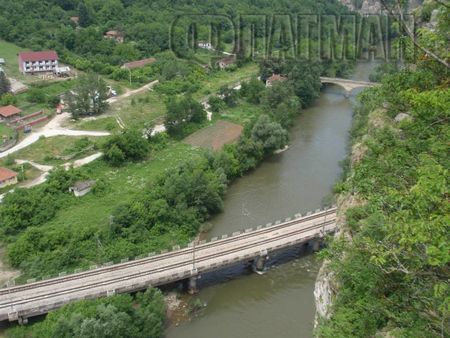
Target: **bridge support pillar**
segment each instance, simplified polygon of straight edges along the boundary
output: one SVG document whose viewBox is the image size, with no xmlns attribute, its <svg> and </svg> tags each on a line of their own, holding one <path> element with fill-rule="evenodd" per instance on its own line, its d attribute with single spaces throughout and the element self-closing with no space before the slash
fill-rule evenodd
<svg viewBox="0 0 450 338">
<path fill-rule="evenodd" d="M 193 269 L 191 272 L 191 276 L 188 280 L 188 293 L 192 295 L 198 293 L 197 282 L 197 281 L 199 278 L 199 277 L 197 269 Z"/>
<path fill-rule="evenodd" d="M 268 259 L 267 251 L 262 251 L 260 255 L 257 257 L 255 259 L 253 263 L 253 268 L 255 272 L 263 272 L 265 268 L 266 262 Z"/>
<path fill-rule="evenodd" d="M 344 93 L 345 98 L 350 98 L 350 91 L 349 90 L 345 90 L 345 95 Z"/>
<path fill-rule="evenodd" d="M 19 326 L 20 325 L 24 325 L 28 323 L 28 318 L 24 318 L 19 316 L 18 319 Z"/>
<path fill-rule="evenodd" d="M 312 242 L 313 252 L 318 252 L 320 250 L 321 246 L 321 240 L 319 239 L 317 239 Z"/>
</svg>

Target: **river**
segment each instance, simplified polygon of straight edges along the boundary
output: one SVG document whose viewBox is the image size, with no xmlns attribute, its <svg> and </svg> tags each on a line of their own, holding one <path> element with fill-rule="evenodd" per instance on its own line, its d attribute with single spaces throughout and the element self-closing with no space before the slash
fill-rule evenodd
<svg viewBox="0 0 450 338">
<path fill-rule="evenodd" d="M 291 131 L 290 147 L 287 151 L 271 158 L 250 174 L 238 180 L 230 186 L 224 205 L 224 212 L 212 219 L 213 228 L 208 236 L 213 237 L 256 226 L 322 207 L 325 198 L 330 196 L 332 187 L 341 174 L 340 162 L 346 157 L 348 142 L 348 133 L 351 127 L 354 98 L 346 99 L 343 94 L 343 90 L 335 86 L 326 86 L 314 106 L 301 112 Z M 239 266 L 205 276 L 201 279 L 199 297 L 206 306 L 192 321 L 169 327 L 166 334 L 168 338 L 266 338 L 280 337 L 305 338 L 312 337 L 315 312 L 313 289 L 320 264 L 315 256 L 310 254 L 310 250 L 300 247 L 271 258 L 268 271 L 263 275 L 252 274 L 246 266 Z M 357 65 L 352 78 L 356 80 L 367 80 L 374 64 L 361 63 Z"/>
</svg>

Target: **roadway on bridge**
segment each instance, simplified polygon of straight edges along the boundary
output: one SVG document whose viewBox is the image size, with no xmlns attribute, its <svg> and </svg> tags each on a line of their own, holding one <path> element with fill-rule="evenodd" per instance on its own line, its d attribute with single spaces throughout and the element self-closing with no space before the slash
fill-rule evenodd
<svg viewBox="0 0 450 338">
<path fill-rule="evenodd" d="M 229 237 L 225 236 L 218 240 L 195 246 L 195 250 L 191 247 L 146 258 L 86 271 L 76 274 L 3 289 L 0 289 L 0 320 L 16 320 L 17 316 L 25 318 L 50 311 L 72 301 L 139 290 L 151 285 L 155 286 L 185 279 L 197 274 L 258 257 L 263 252 L 268 252 L 286 247 L 318 237 L 335 230 L 336 207 L 310 215 L 251 231 L 249 230 Z M 194 254 L 195 256 L 195 271 L 194 268 Z"/>
</svg>

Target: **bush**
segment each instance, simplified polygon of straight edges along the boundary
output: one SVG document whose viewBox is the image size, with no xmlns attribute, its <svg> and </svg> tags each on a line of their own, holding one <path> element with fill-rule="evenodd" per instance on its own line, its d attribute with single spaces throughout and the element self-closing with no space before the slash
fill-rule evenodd
<svg viewBox="0 0 450 338">
<path fill-rule="evenodd" d="M 9 93 L 8 93 L 1 96 L 1 105 L 5 106 L 8 105 L 13 105 L 17 104 L 17 97 Z"/>
<path fill-rule="evenodd" d="M 136 161 L 144 159 L 148 153 L 149 147 L 147 140 L 143 137 L 142 133 L 137 130 L 125 130 L 125 131 L 112 137 L 103 145 L 104 159 L 112 165 L 116 166 L 120 165 L 127 160 Z"/>
<path fill-rule="evenodd" d="M 44 90 L 43 90 L 39 88 L 31 88 L 27 93 L 27 100 L 33 103 L 47 103 L 47 98 L 45 93 Z"/>
<path fill-rule="evenodd" d="M 95 300 L 81 301 L 67 305 L 53 312 L 49 313 L 44 320 L 28 326 L 19 326 L 7 331 L 7 336 L 12 338 L 17 337 L 40 337 L 44 338 L 61 337 L 85 337 L 108 338 L 137 338 L 141 337 L 160 338 L 164 335 L 165 307 L 163 295 L 158 289 L 149 289 L 143 293 L 138 293 L 134 297 L 126 294 Z"/>
</svg>

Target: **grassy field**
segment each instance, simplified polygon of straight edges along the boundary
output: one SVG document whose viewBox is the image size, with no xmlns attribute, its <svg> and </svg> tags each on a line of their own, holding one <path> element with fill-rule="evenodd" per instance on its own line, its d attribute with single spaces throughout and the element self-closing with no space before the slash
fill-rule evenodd
<svg viewBox="0 0 450 338">
<path fill-rule="evenodd" d="M 82 198 L 76 199 L 73 204 L 67 206 L 57 214 L 56 218 L 44 226 L 57 226 L 60 224 L 82 231 L 83 228 L 92 226 L 99 227 L 104 226 L 108 224 L 111 211 L 117 206 L 133 199 L 144 187 L 152 182 L 159 175 L 166 170 L 175 166 L 184 160 L 195 157 L 199 152 L 191 147 L 179 142 L 173 142 L 164 149 L 154 154 L 146 161 L 138 163 L 129 163 L 122 167 L 118 168 L 111 167 L 101 160 L 94 162 L 82 168 L 84 169 L 91 179 L 105 179 L 108 184 L 108 191 L 100 198 L 92 194 L 88 194 Z"/>
<path fill-rule="evenodd" d="M 6 63 L 3 67 L 8 76 L 15 78 L 21 81 L 26 81 L 27 77 L 23 76 L 20 72 L 18 67 L 18 63 L 17 54 L 22 51 L 26 51 L 28 49 L 23 48 L 11 43 L 1 40 L 0 41 L 0 57 L 5 59 Z"/>
<path fill-rule="evenodd" d="M 126 98 L 112 105 L 110 110 L 113 114 L 117 114 L 122 120 L 127 127 L 140 127 L 142 128 L 145 123 L 151 122 L 156 120 L 165 114 L 166 110 L 165 109 L 164 98 L 156 92 L 150 91 L 151 92 L 142 93 L 135 95 L 132 97 Z"/>
<path fill-rule="evenodd" d="M 104 130 L 112 132 L 120 130 L 120 128 L 117 122 L 115 117 L 109 116 L 104 115 L 94 120 L 84 120 L 73 123 L 68 124 L 67 126 L 74 129 L 94 131 L 99 131 Z"/>
<path fill-rule="evenodd" d="M 128 98 L 123 99 L 111 105 L 108 115 L 118 115 L 127 127 L 133 127 L 142 128 L 145 123 L 163 123 L 163 117 L 166 113 L 165 100 L 165 96 L 155 91 L 148 91 L 150 92 L 141 93 Z M 216 94 L 219 89 L 224 85 L 233 86 L 258 74 L 258 66 L 255 64 L 248 64 L 234 72 L 217 72 L 211 73 L 201 84 L 201 88 L 192 96 L 199 101 L 212 94 Z M 114 116 L 110 116 L 93 121 L 85 121 L 81 120 L 73 124 L 68 126 L 76 129 L 97 130 L 119 130 Z"/>
<path fill-rule="evenodd" d="M 244 126 L 257 116 L 263 112 L 262 107 L 254 104 L 249 103 L 241 99 L 236 107 L 227 107 L 220 115 L 221 118 L 225 119 Z"/>
<path fill-rule="evenodd" d="M 31 145 L 11 155 L 14 159 L 21 159 L 33 161 L 40 164 L 55 165 L 62 164 L 69 161 L 69 160 L 59 159 L 57 158 L 64 156 L 69 156 L 75 153 L 75 155 L 70 161 L 85 157 L 90 155 L 98 150 L 87 148 L 91 145 L 97 146 L 101 143 L 103 138 L 95 137 L 80 137 L 56 136 L 55 137 L 43 138 Z M 86 142 L 80 142 L 80 140 L 87 140 Z M 3 159 L 0 164 L 4 163 L 5 159 Z M 84 143 L 88 146 L 84 147 Z"/>
<path fill-rule="evenodd" d="M 10 128 L 3 123 L 0 123 L 0 145 L 4 144 L 3 143 L 3 138 L 5 137 L 9 139 L 10 137 L 14 135 L 14 132 L 12 128 Z"/>
<path fill-rule="evenodd" d="M 253 77 L 258 75 L 258 64 L 250 63 L 242 67 L 235 71 L 230 72 L 226 71 L 220 71 L 211 73 L 205 81 L 203 81 L 201 89 L 194 94 L 193 97 L 198 100 L 200 100 L 209 95 L 217 93 L 220 88 L 226 85 L 231 86 L 236 85 L 242 81 L 247 80 Z"/>
</svg>

